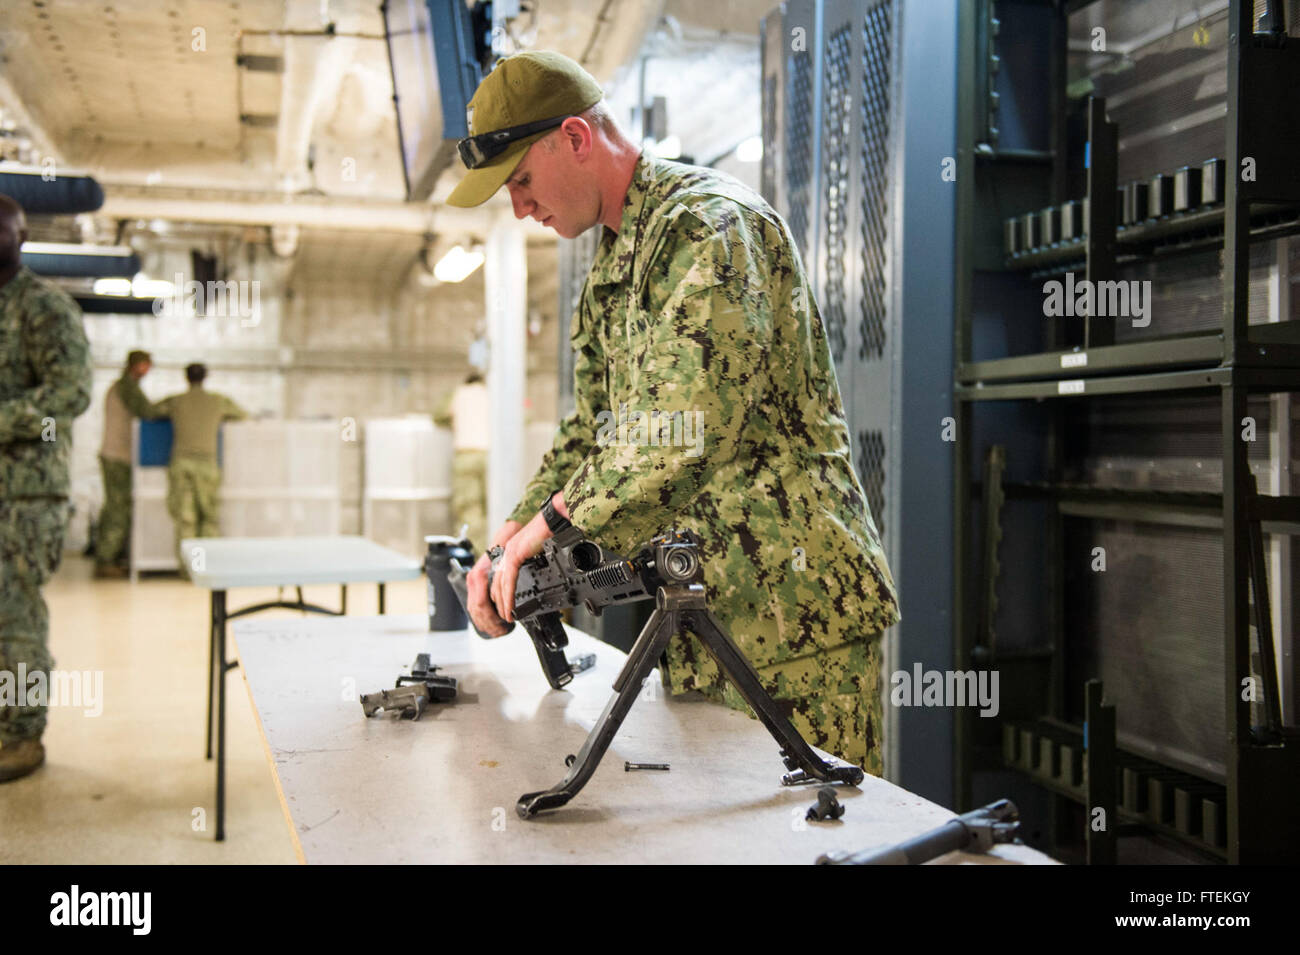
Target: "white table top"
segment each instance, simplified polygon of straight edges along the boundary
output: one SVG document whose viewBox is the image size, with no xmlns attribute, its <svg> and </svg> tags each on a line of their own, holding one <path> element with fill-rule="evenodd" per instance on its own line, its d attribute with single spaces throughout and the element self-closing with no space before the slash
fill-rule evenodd
<svg viewBox="0 0 1300 955">
<path fill-rule="evenodd" d="M 816 800 L 814 787 L 782 787 L 778 746 L 755 719 L 700 699 L 670 699 L 653 675 L 589 783 L 567 806 L 525 821 L 516 816 L 515 801 L 522 793 L 548 788 L 563 779 L 565 754 L 577 753 L 608 698 L 625 654 L 572 629 L 569 654 L 596 651 L 597 667 L 579 675 L 564 691 L 550 691 L 523 628 L 499 640 L 483 641 L 470 631 L 431 634 L 422 616 L 240 620 L 231 629 L 300 860 L 313 863 L 812 863 L 821 852 L 891 845 L 943 824 L 953 814 L 884 780 L 868 776 L 859 789 L 838 787 L 846 815 L 834 822 L 805 822 L 804 813 Z M 431 704 L 418 722 L 363 716 L 357 696 L 391 686 L 419 652 L 428 652 L 444 673 L 460 680 L 460 697 L 452 704 Z M 943 862 L 1049 863 L 1052 859 L 1025 846 L 998 846 L 992 856 L 949 854 Z M 669 772 L 624 772 L 624 761 L 670 763 Z"/>
<path fill-rule="evenodd" d="M 197 586 L 215 590 L 254 586 L 292 586 L 314 584 L 385 582 L 415 579 L 423 573 L 422 563 L 360 536 L 322 536 L 316 537 L 241 538 L 212 538 L 184 539 L 181 543 L 182 552 L 189 561 L 192 547 L 202 548 L 203 570 L 195 570 L 191 560 L 191 579 Z"/>
</svg>

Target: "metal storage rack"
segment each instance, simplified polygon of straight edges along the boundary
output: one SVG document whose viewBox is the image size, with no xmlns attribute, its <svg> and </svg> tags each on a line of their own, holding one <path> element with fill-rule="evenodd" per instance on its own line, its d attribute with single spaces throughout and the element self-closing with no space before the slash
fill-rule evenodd
<svg viewBox="0 0 1300 955">
<path fill-rule="evenodd" d="M 1250 555 L 1263 531 L 1293 534 L 1300 528 L 1300 496 L 1255 496 L 1246 443 L 1238 438 L 1249 395 L 1300 391 L 1300 320 L 1248 324 L 1250 244 L 1300 231 L 1300 38 L 1286 36 L 1276 23 L 1282 4 L 1271 3 L 1265 32 L 1257 32 L 1255 3 L 1231 0 L 1227 9 L 1225 186 L 1222 204 L 1120 229 L 1116 203 L 1096 201 L 1117 193 L 1117 129 L 1100 98 L 1088 100 L 1086 186 L 1091 220 L 1083 237 L 1008 258 L 1001 253 L 1005 216 L 1068 201 L 1071 150 L 1066 82 L 1069 17 L 1092 3 L 968 0 L 961 7 L 959 55 L 958 212 L 954 337 L 955 497 L 955 669 L 1001 669 L 1005 715 L 996 732 L 968 710 L 958 712 L 954 767 L 957 811 L 972 809 L 975 774 L 1008 770 L 1052 792 L 1054 837 L 1067 819 L 1081 820 L 1088 862 L 1116 862 L 1118 837 L 1139 831 L 1169 838 L 1210 858 L 1236 863 L 1294 861 L 1300 854 L 1300 816 L 1295 811 L 1294 784 L 1300 777 L 1300 735 L 1294 726 L 1272 724 L 1267 739 L 1252 731 L 1252 703 L 1242 698 L 1242 682 L 1262 673 L 1251 657 Z M 1225 737 L 1222 782 L 1116 746 L 1114 707 L 1103 705 L 1100 682 L 1066 686 L 1064 519 L 1071 516 L 1222 529 Z M 1119 263 L 1177 255 L 1209 247 L 1223 248 L 1223 318 L 1221 330 L 1117 343 L 1114 318 L 1087 317 L 1074 329 L 1044 318 L 1043 348 L 1017 356 L 973 361 L 977 311 L 1008 286 L 1001 278 L 1018 271 L 1038 278 L 1081 267 L 1090 281 L 1115 280 Z M 1223 493 L 1183 493 L 1091 487 L 1063 480 L 1068 405 L 1098 396 L 1155 393 L 1182 396 L 1220 394 Z M 996 641 L 999 511 L 1004 497 L 1042 504 L 1046 643 L 999 652 Z M 1000 148 L 997 75 L 1010 67 L 1016 82 L 1037 81 L 1050 96 L 1048 149 Z M 1043 435 L 1041 456 L 1047 479 L 1001 482 L 1004 461 L 992 454 L 977 484 L 977 436 L 1012 428 L 1029 406 Z M 1085 697 L 1083 725 L 1067 719 L 1067 700 Z M 1110 823 L 1100 832 L 1085 824 L 1100 807 Z M 1254 159 L 1255 180 L 1236 174 L 1247 157 Z M 997 43 L 1011 23 L 1019 45 Z M 993 414 L 996 403 L 1016 403 L 1017 412 Z M 1266 690 L 1276 707 L 1277 679 Z M 1001 307 L 1016 310 L 1014 294 Z"/>
</svg>

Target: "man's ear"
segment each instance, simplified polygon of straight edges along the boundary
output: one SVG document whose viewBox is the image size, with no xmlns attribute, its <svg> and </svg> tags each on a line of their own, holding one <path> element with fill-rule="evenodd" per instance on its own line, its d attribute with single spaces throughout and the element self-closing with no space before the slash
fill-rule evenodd
<svg viewBox="0 0 1300 955">
<path fill-rule="evenodd" d="M 566 148 L 577 162 L 584 162 L 590 154 L 593 146 L 594 133 L 591 127 L 585 120 L 578 116 L 574 116 L 565 120 L 561 127 L 561 133 Z"/>
</svg>

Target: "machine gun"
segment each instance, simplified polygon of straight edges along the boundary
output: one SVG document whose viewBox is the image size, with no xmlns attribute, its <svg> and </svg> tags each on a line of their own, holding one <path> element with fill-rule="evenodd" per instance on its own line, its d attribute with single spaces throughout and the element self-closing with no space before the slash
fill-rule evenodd
<svg viewBox="0 0 1300 955">
<path fill-rule="evenodd" d="M 657 606 L 632 648 L 625 666 L 613 684 L 615 692 L 577 755 L 566 760 L 570 771 L 560 783 L 548 790 L 525 794 L 517 802 L 517 812 L 523 819 L 569 802 L 590 778 L 674 634 L 690 632 L 699 639 L 778 743 L 788 772 L 781 778 L 784 785 L 815 781 L 857 784 L 865 777 L 860 767 L 826 762 L 812 750 L 766 692 L 757 673 L 706 606 L 699 538 L 688 531 L 667 531 L 648 542 L 631 559 L 607 552 L 572 526 L 544 542 L 542 552 L 522 563 L 516 584 L 515 614 L 531 636 L 552 687 L 558 689 L 570 681 L 575 671 L 563 654 L 568 641 L 558 612 L 580 604 L 596 615 L 608 606 L 654 598 Z M 467 604 L 466 569 L 457 564 L 448 575 L 463 602 Z M 494 576 L 502 556 L 499 547 L 489 551 Z"/>
<path fill-rule="evenodd" d="M 816 859 L 818 865 L 918 865 L 952 851 L 987 852 L 993 845 L 1017 842 L 1020 823 L 1018 809 L 1009 799 L 1003 799 L 957 817 L 942 826 L 893 847 L 852 853 L 829 853 Z"/>
</svg>

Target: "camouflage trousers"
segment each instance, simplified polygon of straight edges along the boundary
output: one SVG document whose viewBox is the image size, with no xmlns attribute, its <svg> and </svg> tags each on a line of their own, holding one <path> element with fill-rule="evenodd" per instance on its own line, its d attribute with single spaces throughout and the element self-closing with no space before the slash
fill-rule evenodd
<svg viewBox="0 0 1300 955">
<path fill-rule="evenodd" d="M 23 667 L 31 686 L 31 675 L 36 672 L 48 673 L 54 662 L 49 649 L 49 614 L 41 590 L 61 561 L 63 541 L 71 509 L 64 498 L 42 498 L 0 500 L 0 669 L 17 693 L 19 668 Z M 40 738 L 46 726 L 46 707 L 0 705 L 0 743 Z"/>
<path fill-rule="evenodd" d="M 758 669 L 761 682 L 806 741 L 820 749 L 863 768 L 866 773 L 883 776 L 883 741 L 882 654 L 880 637 L 843 645 L 811 655 Z M 755 716 L 730 681 L 703 689 L 705 697 Z"/>
<path fill-rule="evenodd" d="M 487 452 L 462 450 L 454 452 L 452 470 L 451 507 L 454 524 L 453 533 L 458 532 L 461 525 L 469 525 L 468 535 L 478 553 L 487 546 L 487 505 L 486 498 Z"/>
<path fill-rule="evenodd" d="M 101 565 L 119 564 L 124 554 L 132 519 L 132 472 L 130 463 L 100 457 L 100 461 L 104 492 L 104 503 L 101 510 L 97 527 L 96 550 L 96 562 Z"/>
<path fill-rule="evenodd" d="M 198 458 L 174 457 L 168 469 L 168 487 L 167 506 L 174 526 L 180 576 L 189 580 L 189 558 L 181 550 L 181 541 L 186 538 L 213 537 L 219 536 L 219 492 L 221 473 L 218 464 Z"/>
</svg>

